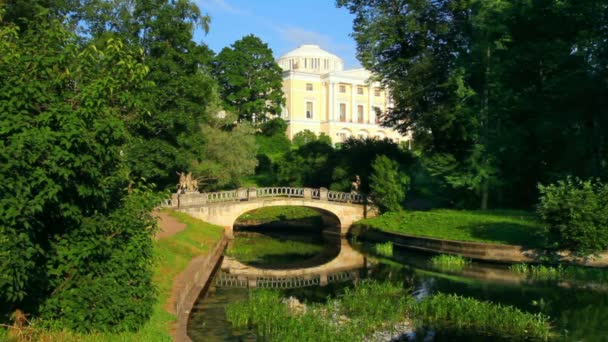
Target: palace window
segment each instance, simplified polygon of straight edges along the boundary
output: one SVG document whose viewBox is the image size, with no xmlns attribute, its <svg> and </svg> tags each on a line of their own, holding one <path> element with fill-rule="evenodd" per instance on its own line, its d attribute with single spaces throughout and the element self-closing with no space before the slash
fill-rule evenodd
<svg viewBox="0 0 608 342">
<path fill-rule="evenodd" d="M 362 95 L 364 94 L 364 90 L 363 87 L 357 87 L 357 93 L 358 95 Z"/>
<path fill-rule="evenodd" d="M 306 83 L 306 90 L 309 91 L 313 91 L 313 84 L 311 83 Z"/>
<path fill-rule="evenodd" d="M 357 115 L 358 121 L 359 123 L 363 123 L 364 119 L 364 106 L 360 105 L 358 105 L 357 108 Z"/>
<path fill-rule="evenodd" d="M 345 93 L 346 91 L 346 86 L 344 85 L 340 85 L 339 88 L 339 92 L 341 93 Z"/>
<path fill-rule="evenodd" d="M 313 117 L 313 102 L 306 102 L 306 118 L 308 119 L 312 119 Z"/>
<path fill-rule="evenodd" d="M 378 97 L 382 94 L 381 93 L 380 89 L 377 89 L 377 87 L 374 91 L 374 95 L 377 97 Z"/>
<path fill-rule="evenodd" d="M 346 121 L 346 105 L 347 104 L 341 103 L 339 108 L 340 110 L 339 114 L 341 123 Z"/>
</svg>

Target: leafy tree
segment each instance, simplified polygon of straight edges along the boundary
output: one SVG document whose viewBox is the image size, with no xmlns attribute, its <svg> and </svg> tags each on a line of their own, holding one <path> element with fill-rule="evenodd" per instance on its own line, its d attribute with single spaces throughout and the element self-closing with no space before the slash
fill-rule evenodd
<svg viewBox="0 0 608 342">
<path fill-rule="evenodd" d="M 205 138 L 200 162 L 196 162 L 193 166 L 194 173 L 199 176 L 200 181 L 203 183 L 200 190 L 215 190 L 227 187 L 238 187 L 242 178 L 254 174 L 258 162 L 256 158 L 256 153 L 257 147 L 255 143 L 254 130 L 248 123 L 240 123 L 233 126 L 224 125 L 221 123 L 232 122 L 228 119 L 216 123 L 213 125 L 205 125 L 202 130 L 202 134 Z"/>
<path fill-rule="evenodd" d="M 275 61 L 270 48 L 257 37 L 253 35 L 248 35 L 222 50 L 215 59 L 213 68 L 215 76 L 220 86 L 220 90 L 224 105 L 230 111 L 238 114 L 240 120 L 246 120 L 252 122 L 264 122 L 269 115 L 278 115 L 281 111 L 281 107 L 284 103 L 284 95 L 282 89 L 282 70 Z"/>
<path fill-rule="evenodd" d="M 523 206 L 532 204 L 536 197 L 535 184 L 540 181 L 551 181 L 567 174 L 606 177 L 608 173 L 605 111 L 606 73 L 607 68 L 605 31 L 608 8 L 605 1 L 593 0 L 557 2 L 545 1 L 465 0 L 451 1 L 337 0 L 338 5 L 346 7 L 355 14 L 354 35 L 358 45 L 358 56 L 364 66 L 374 72 L 391 92 L 395 105 L 383 117 L 384 123 L 403 131 L 411 129 L 431 172 L 450 186 L 467 190 L 476 197 L 481 208 L 488 207 L 491 197 L 500 204 Z"/>
<path fill-rule="evenodd" d="M 370 189 L 372 198 L 382 211 L 400 211 L 404 202 L 407 188 L 409 181 L 409 177 L 404 173 L 399 170 L 399 164 L 383 155 L 379 155 L 372 163 L 372 173 L 370 176 Z"/>
<path fill-rule="evenodd" d="M 570 250 L 584 254 L 603 251 L 608 248 L 608 185 L 595 180 L 583 180 L 569 177 L 556 183 L 544 186 L 539 183 L 540 200 L 538 205 L 537 212 L 544 223 L 548 235 L 557 248 Z"/>
<path fill-rule="evenodd" d="M 283 185 L 294 186 L 321 187 L 329 187 L 333 165 L 334 151 L 330 144 L 316 140 L 291 151 L 278 161 L 277 166 L 277 178 L 279 183 Z"/>
<path fill-rule="evenodd" d="M 123 154 L 130 135 L 125 124 L 128 118 L 139 115 L 142 108 L 134 95 L 144 87 L 144 81 L 148 68 L 137 61 L 142 57 L 134 54 L 118 39 L 109 39 L 99 48 L 89 44 L 82 47 L 77 38 L 60 22 L 48 17 L 47 12 L 41 11 L 32 22 L 26 22 L 21 31 L 8 22 L 0 26 L 0 111 L 0 192 L 0 248 L 8 256 L 0 259 L 0 307 L 2 311 L 20 308 L 30 312 L 41 312 L 44 317 L 53 318 L 65 326 L 84 331 L 97 329 L 118 331 L 138 328 L 151 314 L 154 292 L 151 279 L 153 221 L 148 214 L 156 200 L 134 191 L 127 194 L 128 172 Z"/>
<path fill-rule="evenodd" d="M 159 0 L 125 1 L 98 0 L 85 3 L 79 13 L 94 41 L 103 43 L 106 37 L 119 37 L 128 42 L 133 50 L 143 49 L 144 53 L 142 60 L 150 71 L 146 76 L 147 86 L 137 94 L 137 98 L 146 109 L 138 115 L 127 118 L 127 124 L 132 137 L 125 154 L 130 166 L 132 179 L 143 178 L 163 188 L 172 187 L 175 182 L 175 173 L 188 170 L 193 162 L 201 162 L 204 140 L 200 130 L 201 125 L 206 123 L 217 113 L 219 100 L 217 86 L 210 73 L 210 65 L 214 54 L 207 46 L 196 44 L 193 40 L 193 31 L 196 26 L 208 27 L 209 16 L 203 15 L 194 2 L 188 0 L 172 1 Z"/>
<path fill-rule="evenodd" d="M 265 135 L 265 136 L 284 135 L 288 126 L 286 121 L 281 118 L 274 118 L 264 122 L 260 125 L 260 129 L 261 133 Z"/>
</svg>

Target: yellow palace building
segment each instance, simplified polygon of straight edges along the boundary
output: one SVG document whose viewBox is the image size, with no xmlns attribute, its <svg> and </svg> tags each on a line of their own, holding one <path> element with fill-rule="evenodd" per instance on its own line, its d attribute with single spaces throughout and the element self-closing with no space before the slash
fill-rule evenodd
<svg viewBox="0 0 608 342">
<path fill-rule="evenodd" d="M 384 112 L 390 104 L 389 94 L 376 82 L 369 82 L 370 72 L 362 68 L 356 69 L 344 70 L 344 64 L 341 58 L 322 49 L 316 45 L 304 45 L 280 57 L 277 62 L 283 68 L 283 88 L 286 98 L 286 104 L 281 115 L 289 124 L 287 131 L 289 139 L 299 132 L 309 130 L 317 134 L 323 133 L 329 136 L 334 143 L 342 142 L 349 137 L 387 139 L 397 142 L 407 141 L 409 138 L 391 129 L 379 126 L 377 112 Z"/>
</svg>

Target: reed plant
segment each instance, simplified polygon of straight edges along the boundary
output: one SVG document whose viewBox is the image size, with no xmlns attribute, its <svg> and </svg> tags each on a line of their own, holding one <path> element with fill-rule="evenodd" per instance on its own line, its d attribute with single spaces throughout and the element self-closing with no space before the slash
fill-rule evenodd
<svg viewBox="0 0 608 342">
<path fill-rule="evenodd" d="M 388 257 L 392 257 L 393 255 L 393 243 L 390 241 L 386 241 L 388 242 L 376 244 L 374 245 L 374 249 L 376 253 L 382 256 Z"/>
<path fill-rule="evenodd" d="M 453 295 L 439 293 L 422 299 L 414 308 L 414 313 L 424 324 L 434 326 L 438 328 L 445 327 L 461 329 L 468 329 L 491 336 L 499 336 L 505 338 L 548 341 L 556 337 L 553 331 L 548 317 L 543 315 L 524 312 L 514 307 Z"/>
<path fill-rule="evenodd" d="M 452 271 L 458 271 L 463 269 L 472 262 L 471 260 L 458 255 L 439 254 L 439 255 L 434 256 L 430 259 L 430 263 L 435 267 L 439 268 L 443 270 Z"/>
<path fill-rule="evenodd" d="M 603 283 L 608 283 L 608 270 L 597 268 L 592 268 L 576 266 L 566 266 L 560 265 L 556 266 L 538 265 L 533 265 L 522 263 L 510 265 L 509 269 L 513 272 L 521 274 L 531 279 L 538 280 L 553 280 L 576 281 L 581 281 Z"/>
</svg>

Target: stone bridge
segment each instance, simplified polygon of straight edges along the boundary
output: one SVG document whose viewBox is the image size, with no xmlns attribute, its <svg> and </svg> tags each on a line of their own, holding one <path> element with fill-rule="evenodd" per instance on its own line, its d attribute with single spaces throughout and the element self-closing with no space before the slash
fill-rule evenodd
<svg viewBox="0 0 608 342">
<path fill-rule="evenodd" d="M 250 211 L 271 206 L 297 206 L 313 208 L 320 212 L 325 223 L 338 229 L 341 235 L 345 235 L 353 222 L 368 217 L 376 216 L 376 211 L 361 194 L 330 191 L 324 188 L 317 189 L 307 188 L 277 187 L 253 188 L 209 193 L 187 192 L 173 195 L 172 199 L 166 202 L 165 206 L 187 213 L 192 216 L 204 221 L 224 227 L 227 237 L 233 237 L 233 224 L 240 216 Z"/>
<path fill-rule="evenodd" d="M 360 270 L 368 265 L 365 256 L 353 249 L 346 239 L 342 238 L 340 242 L 340 250 L 337 256 L 324 264 L 312 267 L 292 269 L 264 269 L 246 265 L 231 257 L 224 257 L 219 273 L 216 278 L 216 287 L 251 287 L 278 288 L 296 288 L 317 285 L 324 286 L 330 283 L 358 280 Z"/>
</svg>

